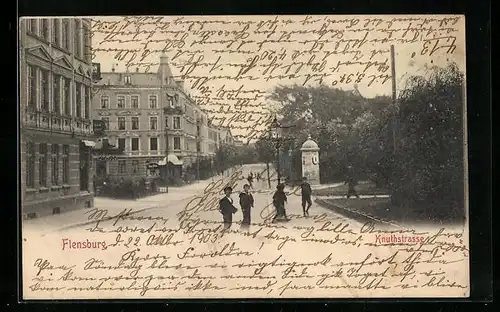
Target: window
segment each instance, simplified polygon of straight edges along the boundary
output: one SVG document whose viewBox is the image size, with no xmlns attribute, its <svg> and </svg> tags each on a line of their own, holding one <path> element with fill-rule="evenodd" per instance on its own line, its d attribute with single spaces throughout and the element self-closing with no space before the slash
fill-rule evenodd
<svg viewBox="0 0 500 312">
<path fill-rule="evenodd" d="M 78 19 L 75 19 L 74 22 L 74 35 L 73 33 L 74 39 L 74 48 L 73 50 L 75 54 L 77 57 L 81 57 L 81 34 L 80 29 L 81 31 L 80 22 Z"/>
<path fill-rule="evenodd" d="M 132 172 L 134 173 L 138 173 L 139 169 L 139 161 L 137 160 L 133 160 L 132 163 Z"/>
<path fill-rule="evenodd" d="M 121 150 L 125 150 L 126 146 L 125 147 L 126 143 L 125 138 L 119 138 L 118 141 L 118 148 Z"/>
<path fill-rule="evenodd" d="M 63 165 L 63 183 L 65 184 L 69 183 L 69 155 L 69 145 L 63 145 L 62 163 Z"/>
<path fill-rule="evenodd" d="M 59 75 L 54 75 L 53 78 L 53 111 L 57 113 L 58 114 L 60 114 L 61 96 L 61 90 L 60 86 L 61 82 L 61 76 Z"/>
<path fill-rule="evenodd" d="M 35 144 L 32 142 L 27 142 L 26 145 L 26 186 L 29 187 L 33 188 L 35 184 Z"/>
<path fill-rule="evenodd" d="M 149 98 L 149 107 L 152 109 L 156 109 L 157 107 L 157 96 L 155 95 L 150 95 Z"/>
<path fill-rule="evenodd" d="M 81 83 L 75 83 L 76 99 L 76 117 L 81 117 L 82 100 L 81 87 L 82 87 Z"/>
<path fill-rule="evenodd" d="M 69 50 L 70 42 L 70 28 L 69 21 L 68 19 L 64 19 L 62 23 L 63 26 L 62 31 L 62 47 L 67 50 Z"/>
<path fill-rule="evenodd" d="M 41 76 L 40 75 L 41 81 L 40 80 L 41 88 L 41 110 L 46 111 L 50 110 L 49 109 L 49 80 L 48 75 L 49 75 L 47 70 L 40 70 Z"/>
<path fill-rule="evenodd" d="M 132 122 L 132 130 L 138 130 L 139 128 L 139 117 L 133 117 L 131 118 Z"/>
<path fill-rule="evenodd" d="M 107 96 L 101 96 L 101 108 L 104 109 L 109 108 L 109 97 Z"/>
<path fill-rule="evenodd" d="M 52 42 L 57 46 L 61 45 L 60 44 L 60 36 L 61 38 L 60 29 L 60 20 L 58 19 L 53 19 L 52 22 Z"/>
<path fill-rule="evenodd" d="M 157 130 L 157 119 L 158 121 L 157 117 L 150 117 L 150 130 Z"/>
<path fill-rule="evenodd" d="M 173 117 L 173 128 L 176 129 L 181 129 L 181 122 L 180 117 Z"/>
<path fill-rule="evenodd" d="M 58 185 L 59 183 L 59 145 L 55 144 L 52 144 L 52 181 L 51 179 L 52 185 Z"/>
<path fill-rule="evenodd" d="M 197 152 L 201 152 L 201 146 L 200 142 L 196 142 L 196 150 Z"/>
<path fill-rule="evenodd" d="M 42 19 L 41 22 L 41 28 L 42 32 L 41 34 L 43 38 L 44 39 L 48 42 L 50 41 L 49 24 L 49 20 L 47 19 Z"/>
<path fill-rule="evenodd" d="M 47 185 L 47 145 L 46 143 L 42 143 L 40 144 L 39 145 L 39 182 L 40 186 L 42 186 L 46 187 Z"/>
<path fill-rule="evenodd" d="M 169 96 L 167 96 L 167 100 L 170 107 L 174 107 L 174 105 L 173 98 Z"/>
<path fill-rule="evenodd" d="M 28 22 L 28 31 L 33 34 L 38 35 L 38 20 L 36 19 L 30 19 Z"/>
<path fill-rule="evenodd" d="M 118 130 L 124 130 L 126 129 L 125 124 L 125 117 L 118 117 Z"/>
<path fill-rule="evenodd" d="M 64 111 L 65 115 L 69 116 L 71 113 L 70 114 L 71 100 L 71 91 L 70 93 L 71 87 L 71 80 L 66 78 L 64 80 Z"/>
<path fill-rule="evenodd" d="M 101 119 L 105 124 L 106 130 L 110 130 L 109 123 L 109 117 L 101 117 Z"/>
<path fill-rule="evenodd" d="M 125 97 L 123 96 L 118 96 L 117 99 L 117 108 L 125 108 Z"/>
<path fill-rule="evenodd" d="M 125 75 L 124 80 L 126 85 L 130 85 L 131 83 L 131 76 L 129 75 Z"/>
<path fill-rule="evenodd" d="M 180 137 L 175 137 L 173 138 L 174 142 L 174 150 L 180 150 L 181 148 L 181 142 Z"/>
<path fill-rule="evenodd" d="M 37 106 L 36 101 L 37 96 L 36 77 L 36 67 L 32 66 L 33 65 L 28 65 L 28 107 L 33 110 L 36 110 Z"/>
<path fill-rule="evenodd" d="M 134 151 L 138 151 L 139 149 L 139 138 L 132 138 L 131 143 L 131 150 Z"/>
<path fill-rule="evenodd" d="M 125 174 L 126 172 L 126 161 L 124 160 L 120 160 L 118 161 L 119 173 L 121 174 Z"/>
<path fill-rule="evenodd" d="M 84 93 L 84 113 L 85 113 L 84 117 L 88 119 L 90 118 L 90 110 L 89 112 L 90 106 L 90 87 L 86 86 L 84 88 L 85 92 Z"/>
<path fill-rule="evenodd" d="M 134 108 L 139 108 L 139 97 L 137 96 L 131 96 L 131 107 Z"/>
<path fill-rule="evenodd" d="M 156 138 L 150 138 L 150 150 L 153 151 L 157 151 L 158 149 L 158 139 Z"/>
</svg>

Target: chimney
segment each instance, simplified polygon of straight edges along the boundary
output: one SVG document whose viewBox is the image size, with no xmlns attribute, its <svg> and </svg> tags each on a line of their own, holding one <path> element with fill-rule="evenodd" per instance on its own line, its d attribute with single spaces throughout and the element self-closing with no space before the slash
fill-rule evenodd
<svg viewBox="0 0 500 312">
<path fill-rule="evenodd" d="M 140 72 L 139 71 L 139 67 L 136 68 L 136 73 Z"/>
<path fill-rule="evenodd" d="M 112 68 L 111 71 L 114 72 L 115 72 L 115 64 L 112 64 Z"/>
</svg>

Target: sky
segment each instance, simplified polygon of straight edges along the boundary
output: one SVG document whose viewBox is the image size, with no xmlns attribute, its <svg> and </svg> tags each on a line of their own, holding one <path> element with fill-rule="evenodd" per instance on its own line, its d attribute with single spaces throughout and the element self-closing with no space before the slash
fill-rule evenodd
<svg viewBox="0 0 500 312">
<path fill-rule="evenodd" d="M 270 102 L 263 97 L 279 85 L 303 84 L 307 79 L 307 75 L 313 75 L 305 85 L 319 85 L 315 78 L 324 75 L 322 84 L 350 91 L 356 85 L 362 95 L 369 98 L 380 95 L 390 95 L 392 90 L 389 45 L 394 44 L 395 58 L 396 86 L 398 91 L 404 88 L 405 79 L 411 75 L 427 73 L 429 67 L 436 66 L 442 67 L 453 61 L 465 71 L 465 18 L 461 16 L 403 16 L 285 15 L 281 16 L 211 16 L 129 17 L 92 17 L 93 23 L 92 46 L 94 50 L 94 61 L 100 63 L 102 72 L 111 71 L 113 64 L 117 71 L 124 71 L 128 60 L 132 71 L 139 66 L 139 71 L 156 71 L 160 51 L 164 50 L 169 57 L 173 74 L 181 76 L 192 70 L 186 78 L 185 86 L 204 108 L 219 111 L 222 107 L 226 113 L 216 114 L 218 119 L 227 121 L 234 113 L 263 111 Z M 252 98 L 246 107 L 235 106 L 237 100 L 220 93 L 221 87 L 226 91 L 240 89 L 239 98 Z M 249 131 L 242 128 L 256 120 L 258 113 L 254 113 L 254 120 L 242 119 L 234 123 L 237 133 L 244 135 Z M 246 73 L 247 79 L 237 79 L 239 69 L 253 62 L 255 66 Z M 195 88 L 196 79 L 203 76 L 209 79 L 202 87 Z M 287 75 L 296 71 L 298 77 L 290 79 Z M 371 75 L 381 76 L 372 82 Z M 120 49 L 122 60 L 117 59 L 117 54 Z M 105 40 L 106 35 L 113 40 Z M 275 70 L 270 74 L 273 65 Z"/>
</svg>

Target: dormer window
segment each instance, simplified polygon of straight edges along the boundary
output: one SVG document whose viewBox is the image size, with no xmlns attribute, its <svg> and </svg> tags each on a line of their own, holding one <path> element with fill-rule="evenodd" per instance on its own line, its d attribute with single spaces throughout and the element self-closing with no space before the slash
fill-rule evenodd
<svg viewBox="0 0 500 312">
<path fill-rule="evenodd" d="M 129 75 L 125 75 L 124 80 L 125 78 L 125 83 L 126 85 L 130 85 L 131 83 L 131 76 Z"/>
</svg>

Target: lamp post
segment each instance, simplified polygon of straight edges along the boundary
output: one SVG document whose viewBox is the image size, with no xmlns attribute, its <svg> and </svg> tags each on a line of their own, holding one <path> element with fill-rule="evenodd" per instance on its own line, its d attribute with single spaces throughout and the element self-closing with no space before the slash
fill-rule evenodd
<svg viewBox="0 0 500 312">
<path fill-rule="evenodd" d="M 165 151 L 166 155 L 165 160 L 166 160 L 165 167 L 165 177 L 166 191 L 168 194 L 169 190 L 168 188 L 169 184 L 169 162 L 168 158 L 169 154 L 169 140 L 168 131 L 169 129 L 168 116 L 165 116 Z"/>
<path fill-rule="evenodd" d="M 292 151 L 293 142 L 292 145 L 289 149 L 288 151 L 289 161 L 289 183 L 292 183 L 292 173 L 293 157 L 293 149 Z"/>
<path fill-rule="evenodd" d="M 280 136 L 280 131 L 281 129 L 294 127 L 293 125 L 288 126 L 284 126 L 279 123 L 276 116 L 275 116 L 270 126 L 271 132 L 271 139 L 276 142 L 275 143 L 276 152 L 277 166 L 277 181 L 278 185 L 281 184 L 281 179 L 280 158 L 280 150 L 281 144 L 283 140 L 288 140 L 281 137 Z"/>
</svg>

